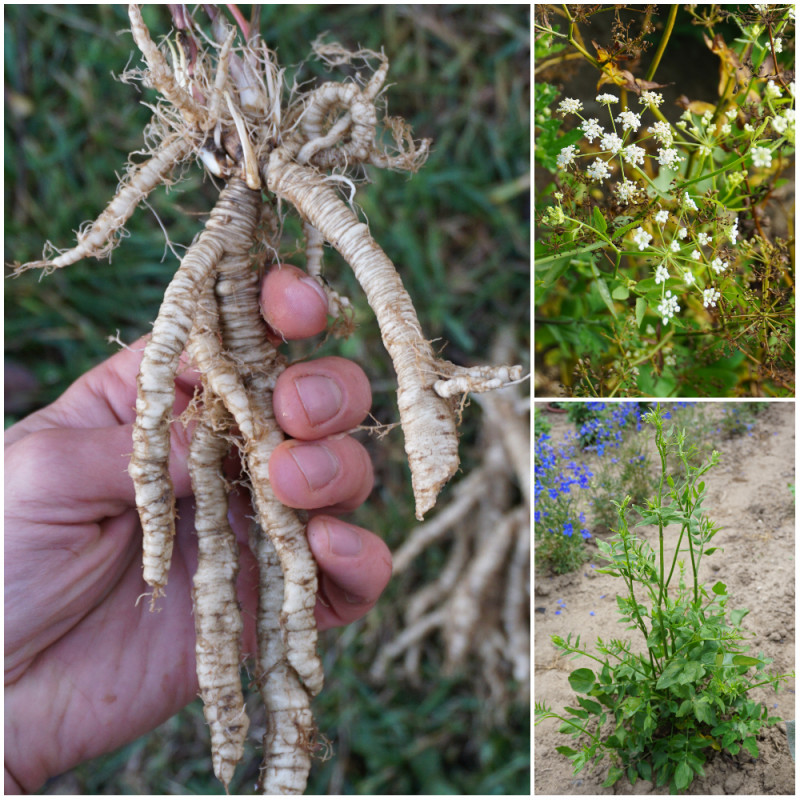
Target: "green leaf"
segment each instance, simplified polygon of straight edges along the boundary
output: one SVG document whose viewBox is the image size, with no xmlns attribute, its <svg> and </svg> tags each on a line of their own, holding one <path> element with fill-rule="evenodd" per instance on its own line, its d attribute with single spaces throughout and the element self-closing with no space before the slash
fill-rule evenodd
<svg viewBox="0 0 800 800">
<path fill-rule="evenodd" d="M 595 285 L 601 298 L 614 317 L 616 318 L 617 314 L 614 303 L 605 280 L 599 277 L 594 282 Z"/>
<path fill-rule="evenodd" d="M 688 787 L 693 778 L 693 772 L 690 766 L 685 762 L 681 762 L 677 767 L 674 774 L 675 785 L 678 791 L 682 791 Z"/>
<path fill-rule="evenodd" d="M 645 312 L 647 308 L 647 300 L 643 297 L 638 297 L 636 301 L 635 310 L 635 315 L 637 328 L 641 327 L 642 322 Z"/>
<path fill-rule="evenodd" d="M 595 227 L 602 233 L 605 233 L 607 230 L 607 224 L 605 219 L 598 206 L 594 206 L 593 211 L 593 219 Z"/>
<path fill-rule="evenodd" d="M 605 780 L 601 786 L 606 788 L 611 786 L 616 783 L 619 779 L 623 777 L 623 772 L 622 768 L 611 766 Z"/>
<path fill-rule="evenodd" d="M 689 713 L 692 709 L 692 700 L 684 700 L 678 710 L 676 714 L 677 717 L 682 717 Z"/>
<path fill-rule="evenodd" d="M 594 701 L 579 697 L 577 699 L 580 706 L 585 709 L 591 713 L 598 715 L 602 714 L 602 708 L 599 703 L 594 702 Z"/>
<path fill-rule="evenodd" d="M 627 697 L 622 706 L 624 717 L 629 717 L 636 713 L 641 706 L 643 701 L 641 697 Z"/>
<path fill-rule="evenodd" d="M 751 736 L 744 739 L 742 743 L 743 745 L 754 758 L 758 757 L 759 751 L 755 738 Z"/>
<path fill-rule="evenodd" d="M 640 220 L 634 220 L 634 221 L 624 225 L 620 228 L 615 231 L 611 238 L 616 239 L 624 236 L 627 232 L 640 225 Z"/>
<path fill-rule="evenodd" d="M 612 298 L 622 301 L 626 300 L 629 296 L 630 293 L 628 288 L 625 286 L 620 285 L 620 286 L 615 287 L 611 294 Z"/>
<path fill-rule="evenodd" d="M 566 746 L 558 746 L 556 748 L 557 752 L 565 756 L 570 757 L 577 755 L 579 751 L 574 750 Z"/>
<path fill-rule="evenodd" d="M 659 678 L 656 684 L 656 689 L 665 689 L 678 682 L 679 678 L 683 671 L 683 665 L 676 660 L 669 664 Z"/>
<path fill-rule="evenodd" d="M 594 685 L 595 681 L 595 676 L 591 669 L 583 668 L 572 672 L 568 678 L 570 685 L 575 692 L 588 693 Z"/>
<path fill-rule="evenodd" d="M 713 712 L 708 703 L 708 698 L 703 696 L 697 697 L 696 695 L 692 702 L 693 703 L 696 719 L 700 722 L 705 722 L 712 726 L 715 722 Z"/>
<path fill-rule="evenodd" d="M 640 777 L 645 780 L 650 781 L 652 776 L 652 767 L 648 761 L 639 761 L 638 766 L 638 770 Z"/>
<path fill-rule="evenodd" d="M 567 270 L 570 266 L 571 262 L 571 258 L 567 256 L 554 262 L 541 277 L 537 279 L 542 287 L 547 288 L 560 278 Z"/>
<path fill-rule="evenodd" d="M 756 658 L 743 655 L 734 655 L 731 663 L 736 666 L 763 666 L 764 662 Z"/>
<path fill-rule="evenodd" d="M 683 665 L 683 671 L 678 682 L 681 684 L 689 684 L 698 681 L 703 675 L 705 671 L 704 667 L 700 662 L 692 661 Z"/>
<path fill-rule="evenodd" d="M 711 588 L 713 592 L 718 595 L 723 595 L 727 593 L 727 588 L 725 584 L 719 581 Z"/>
<path fill-rule="evenodd" d="M 554 143 L 549 153 L 551 155 L 558 155 L 562 149 L 577 142 L 583 136 L 583 132 L 580 128 L 576 128 L 559 137 Z"/>
<path fill-rule="evenodd" d="M 730 611 L 730 615 L 733 625 L 738 627 L 741 623 L 744 617 L 749 613 L 749 609 L 738 609 Z"/>
</svg>

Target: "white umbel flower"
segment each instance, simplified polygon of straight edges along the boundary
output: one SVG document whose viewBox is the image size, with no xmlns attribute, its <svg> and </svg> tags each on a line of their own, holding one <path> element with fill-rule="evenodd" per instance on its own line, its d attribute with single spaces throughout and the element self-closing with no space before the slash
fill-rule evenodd
<svg viewBox="0 0 800 800">
<path fill-rule="evenodd" d="M 703 305 L 706 307 L 716 307 L 716 302 L 720 297 L 720 292 L 712 287 L 711 288 L 703 290 Z"/>
<path fill-rule="evenodd" d="M 581 130 L 583 130 L 586 138 L 589 142 L 593 142 L 595 138 L 603 136 L 604 132 L 603 128 L 599 125 L 599 120 L 595 118 L 592 118 L 588 120 L 584 120 L 580 126 Z"/>
<path fill-rule="evenodd" d="M 634 234 L 633 237 L 634 242 L 638 245 L 640 251 L 646 249 L 653 237 L 641 227 L 639 227 Z"/>
<path fill-rule="evenodd" d="M 643 91 L 639 100 L 640 104 L 647 105 L 653 105 L 657 107 L 664 103 L 662 94 L 651 91 Z"/>
<path fill-rule="evenodd" d="M 562 115 L 569 113 L 576 113 L 582 110 L 583 108 L 581 101 L 576 99 L 568 98 L 562 100 L 557 109 Z"/>
<path fill-rule="evenodd" d="M 677 149 L 673 148 L 660 148 L 658 151 L 658 160 L 660 165 L 671 169 L 677 167 L 682 160 L 679 156 Z"/>
<path fill-rule="evenodd" d="M 657 311 L 661 315 L 663 324 L 668 324 L 669 320 L 677 314 L 680 310 L 677 299 L 670 290 L 667 290 L 662 301 L 657 307 Z"/>
<path fill-rule="evenodd" d="M 768 147 L 754 147 L 751 152 L 752 155 L 753 165 L 760 168 L 768 168 L 771 166 L 772 154 Z"/>
<path fill-rule="evenodd" d="M 673 142 L 673 136 L 672 131 L 668 123 L 660 121 L 655 123 L 647 129 L 657 140 L 661 144 L 665 147 L 670 147 Z"/>
<path fill-rule="evenodd" d="M 574 162 L 575 156 L 579 153 L 574 145 L 569 145 L 561 150 L 557 158 L 557 163 L 559 167 L 563 168 Z"/>
<path fill-rule="evenodd" d="M 614 154 L 617 154 L 623 148 L 623 141 L 620 137 L 613 133 L 608 133 L 603 136 L 601 140 L 600 145 L 603 150 L 610 151 Z"/>
<path fill-rule="evenodd" d="M 617 195 L 621 202 L 628 204 L 638 199 L 641 189 L 634 181 L 624 180 L 623 182 L 617 185 L 615 190 Z"/>
<path fill-rule="evenodd" d="M 711 266 L 715 273 L 719 274 L 729 267 L 729 261 L 723 261 L 718 257 L 712 261 Z"/>
<path fill-rule="evenodd" d="M 608 164 L 601 159 L 597 158 L 587 171 L 587 174 L 592 180 L 601 181 L 610 175 L 610 170 Z"/>
<path fill-rule="evenodd" d="M 617 122 L 622 122 L 624 131 L 630 129 L 636 132 L 639 130 L 640 124 L 640 120 L 638 116 L 632 112 L 628 111 L 623 111 L 616 119 Z"/>
<path fill-rule="evenodd" d="M 643 148 L 636 145 L 631 145 L 623 150 L 623 159 L 629 164 L 633 166 L 637 166 L 644 163 L 645 151 Z"/>
</svg>

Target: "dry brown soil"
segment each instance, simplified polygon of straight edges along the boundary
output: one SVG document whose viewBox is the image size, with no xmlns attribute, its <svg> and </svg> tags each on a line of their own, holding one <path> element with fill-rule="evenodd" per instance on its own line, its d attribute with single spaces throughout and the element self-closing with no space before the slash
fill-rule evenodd
<svg viewBox="0 0 800 800">
<path fill-rule="evenodd" d="M 758 416 L 752 435 L 735 436 L 715 446 L 723 453 L 718 466 L 704 476 L 708 491 L 705 506 L 711 519 L 724 528 L 714 538 L 714 545 L 725 549 L 705 558 L 699 575 L 704 582 L 721 580 L 728 586 L 730 608 L 749 608 L 742 626 L 751 633 L 750 654 L 762 652 L 774 661 L 770 669 L 784 673 L 795 669 L 795 513 L 793 497 L 786 484 L 794 483 L 795 426 L 793 402 L 774 402 Z M 565 576 L 535 577 L 535 654 L 534 697 L 555 710 L 577 703 L 567 680 L 571 671 L 594 663 L 585 658 L 573 661 L 560 655 L 550 640 L 551 635 L 581 634 L 581 644 L 589 646 L 598 638 L 632 636 L 617 623 L 616 593 L 620 591 L 620 578 L 595 573 L 588 563 L 583 570 Z M 791 795 L 795 794 L 795 768 L 787 743 L 785 722 L 763 730 L 758 739 L 759 758 L 714 753 L 705 766 L 706 778 L 696 778 L 686 794 Z M 603 788 L 609 760 L 573 776 L 570 762 L 555 751 L 556 746 L 573 744 L 568 736 L 558 732 L 558 720 L 545 720 L 534 729 L 534 793 L 539 795 L 668 794 L 668 789 L 639 779 L 634 787 L 624 777 L 612 788 Z M 795 720 L 794 679 L 776 694 L 768 687 L 752 691 L 752 697 L 767 704 L 771 713 L 785 720 Z M 571 427 L 565 416 L 547 415 L 555 442 Z M 596 546 L 590 545 L 591 563 L 600 566 Z M 564 600 L 565 610 L 557 617 L 557 600 Z"/>
</svg>

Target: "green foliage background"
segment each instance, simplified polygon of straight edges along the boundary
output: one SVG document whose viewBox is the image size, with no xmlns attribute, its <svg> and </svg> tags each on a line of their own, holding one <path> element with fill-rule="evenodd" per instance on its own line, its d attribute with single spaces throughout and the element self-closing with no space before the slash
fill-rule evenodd
<svg viewBox="0 0 800 800">
<path fill-rule="evenodd" d="M 373 171 L 357 198 L 377 240 L 395 262 L 418 309 L 423 329 L 449 359 L 463 364 L 487 359 L 495 330 L 510 325 L 519 347 L 517 360 L 526 365 L 529 348 L 529 7 L 525 5 L 317 5 L 273 6 L 262 6 L 262 33 L 285 67 L 307 59 L 312 41 L 322 32 L 350 47 L 384 48 L 390 60 L 388 112 L 411 121 L 416 136 L 434 139 L 433 151 L 423 170 L 414 177 Z M 150 112 L 139 103 L 154 97 L 113 77 L 136 63 L 124 5 L 5 6 L 5 261 L 38 259 L 46 239 L 61 247 L 71 246 L 79 223 L 97 216 L 113 194 L 128 153 L 142 148 L 141 132 Z M 333 743 L 333 756 L 313 769 L 308 793 L 525 794 L 529 792 L 529 710 L 526 703 L 508 709 L 501 724 L 476 691 L 479 677 L 469 671 L 444 680 L 436 647 L 429 651 L 418 684 L 412 687 L 391 676 L 384 685 L 370 685 L 366 676 L 377 646 L 395 633 L 401 610 L 398 587 L 393 585 L 367 620 L 323 637 L 328 685 L 315 705 L 320 730 Z M 32 274 L 5 281 L 5 362 L 30 370 L 38 382 L 6 424 L 56 398 L 73 379 L 117 350 L 106 338 L 117 333 L 127 343 L 148 331 L 177 262 L 165 245 L 162 224 L 175 244 L 189 245 L 214 201 L 215 191 L 196 168 L 168 193 L 158 189 L 127 226 L 130 235 L 106 262 L 82 262 L 45 278 Z M 94 793 L 223 793 L 211 773 L 206 729 L 198 701 L 147 737 L 52 782 L 47 792 Z M 380 441 L 366 441 L 376 466 L 376 490 L 354 521 L 381 533 L 394 548 L 415 524 L 399 429 Z M 382 423 L 396 420 L 393 373 L 371 314 L 349 270 L 329 255 L 327 277 L 354 300 L 359 328 L 349 340 L 320 343 L 315 353 L 335 352 L 358 360 L 373 380 L 374 414 Z M 418 585 L 434 578 L 445 554 L 429 550 L 408 579 Z M 253 746 L 231 792 L 251 791 L 260 755 Z M 466 414 L 461 458 L 467 471 L 480 410 L 473 406 Z M 149 6 L 144 13 L 155 37 L 170 30 L 166 8 Z M 283 252 L 289 262 L 298 247 L 290 225 Z M 309 61 L 303 68 L 305 76 L 324 74 L 320 66 Z"/>
</svg>

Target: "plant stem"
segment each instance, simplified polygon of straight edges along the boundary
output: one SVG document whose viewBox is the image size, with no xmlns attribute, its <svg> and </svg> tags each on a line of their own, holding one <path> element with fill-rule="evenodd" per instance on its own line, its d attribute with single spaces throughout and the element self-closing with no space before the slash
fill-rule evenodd
<svg viewBox="0 0 800 800">
<path fill-rule="evenodd" d="M 575 23 L 569 12 L 566 4 L 561 4 L 569 21 L 568 40 L 574 46 L 576 50 L 598 70 L 603 71 L 602 65 L 585 50 L 574 37 Z"/>
<path fill-rule="evenodd" d="M 659 589 L 658 607 L 659 631 L 662 640 L 663 654 L 665 660 L 668 656 L 668 652 L 663 615 L 663 605 L 666 592 L 664 581 L 664 541 L 663 520 L 660 514 L 662 507 L 663 486 L 666 473 L 666 445 L 663 434 L 663 422 L 660 416 L 660 404 L 657 410 L 659 418 L 656 441 L 661 461 L 661 477 L 658 490 L 657 505 L 659 512 Z"/>
<path fill-rule="evenodd" d="M 623 512 L 621 508 L 620 513 L 620 520 L 621 526 L 620 535 L 622 539 L 625 552 L 626 563 L 628 568 L 628 574 L 623 576 L 627 583 L 630 594 L 630 598 L 633 604 L 633 608 L 637 623 L 644 637 L 646 644 L 648 637 L 648 631 L 638 611 L 638 603 L 635 596 L 633 585 L 633 573 L 631 567 L 627 539 L 628 530 L 626 521 L 623 516 Z M 648 653 L 653 671 L 656 672 L 652 651 L 648 648 Z M 624 534 L 622 529 L 624 526 Z"/>
<path fill-rule="evenodd" d="M 658 66 L 662 57 L 672 32 L 677 14 L 678 8 L 678 4 L 671 4 L 666 26 L 657 50 L 644 79 L 651 82 Z"/>
<path fill-rule="evenodd" d="M 541 259 L 535 260 L 534 267 L 537 269 L 549 263 L 566 258 L 573 257 L 595 250 L 610 244 L 615 250 L 617 249 L 614 245 L 607 241 L 599 241 L 584 247 L 562 253 L 552 255 Z"/>
<path fill-rule="evenodd" d="M 565 723 L 570 725 L 591 738 L 597 744 L 603 746 L 603 744 L 597 735 L 593 735 L 589 730 L 580 726 L 572 720 L 563 717 L 548 709 L 547 709 L 546 713 L 540 713 L 539 716 L 543 719 L 552 718 L 560 720 Z"/>
</svg>

